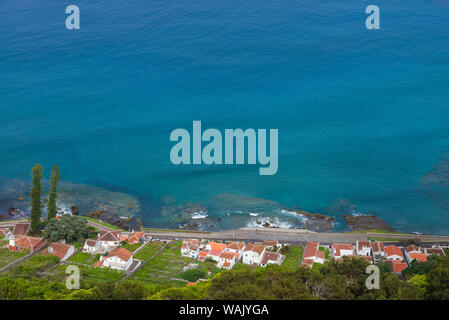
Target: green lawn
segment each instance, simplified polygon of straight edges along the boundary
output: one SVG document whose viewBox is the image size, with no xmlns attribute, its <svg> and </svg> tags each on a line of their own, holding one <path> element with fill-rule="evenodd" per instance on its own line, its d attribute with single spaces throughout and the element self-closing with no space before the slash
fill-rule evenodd
<svg viewBox="0 0 449 320">
<path fill-rule="evenodd" d="M 282 254 L 286 256 L 283 264 L 281 265 L 287 270 L 296 270 L 301 264 L 303 252 L 303 248 L 298 246 L 288 246 L 287 248 L 282 251 Z"/>
<path fill-rule="evenodd" d="M 124 276 L 124 272 L 107 268 L 93 268 L 81 265 L 75 265 L 80 269 L 81 280 L 87 280 L 95 282 L 100 282 L 109 281 L 116 282 Z M 61 264 L 53 270 L 52 274 L 54 279 L 63 279 L 67 276 L 66 269 L 70 264 Z"/>
<path fill-rule="evenodd" d="M 330 253 L 329 248 L 319 247 L 320 252 L 321 251 L 324 251 L 325 253 L 325 259 L 329 259 Z"/>
<path fill-rule="evenodd" d="M 1 248 L 0 251 L 0 268 L 2 268 L 9 264 L 10 263 L 26 255 L 29 252 L 10 252 L 9 249 L 5 248 Z"/>
<path fill-rule="evenodd" d="M 40 254 L 37 254 L 32 257 L 20 263 L 16 266 L 7 272 L 16 276 L 25 276 L 38 275 L 39 272 L 42 272 L 55 265 L 59 263 L 59 258 L 55 256 L 49 255 L 44 256 Z"/>
<path fill-rule="evenodd" d="M 143 262 L 147 260 L 153 256 L 163 245 L 163 243 L 162 242 L 158 242 L 155 241 L 148 243 L 142 250 L 133 257 L 136 259 L 138 259 L 143 261 Z"/>
<path fill-rule="evenodd" d="M 84 264 L 89 265 L 91 265 L 98 261 L 101 255 L 102 254 L 92 255 L 88 253 L 81 252 L 77 252 L 77 253 L 67 260 L 67 261 L 72 262 Z"/>
<path fill-rule="evenodd" d="M 130 244 L 126 243 L 120 246 L 126 249 L 132 253 L 137 250 L 141 245 L 142 247 L 142 243 Z"/>
</svg>

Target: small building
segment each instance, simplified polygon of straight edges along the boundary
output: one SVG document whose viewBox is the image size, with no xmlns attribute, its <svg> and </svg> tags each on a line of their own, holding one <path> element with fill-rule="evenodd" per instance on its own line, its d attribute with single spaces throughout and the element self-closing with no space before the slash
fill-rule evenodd
<svg viewBox="0 0 449 320">
<path fill-rule="evenodd" d="M 356 252 L 357 256 L 371 256 L 371 242 L 369 241 L 361 240 L 357 240 L 356 243 Z"/>
<path fill-rule="evenodd" d="M 392 245 L 391 246 L 387 246 L 384 248 L 385 252 L 385 258 L 388 260 L 397 260 L 402 261 L 404 258 L 401 250 L 399 247 Z"/>
<path fill-rule="evenodd" d="M 119 230 L 113 230 L 111 231 L 100 231 L 100 232 L 97 239 L 100 243 L 103 252 L 108 252 L 118 247 L 119 247 L 120 243 L 121 235 L 121 231 Z"/>
<path fill-rule="evenodd" d="M 404 249 L 406 253 L 422 253 L 422 249 L 418 246 L 414 245 L 410 245 L 406 247 L 404 248 L 406 249 Z"/>
<path fill-rule="evenodd" d="M 191 239 L 192 240 L 184 240 L 182 243 L 181 251 L 181 255 L 185 257 L 195 258 L 196 259 L 198 257 L 200 244 L 201 244 L 199 240 L 195 240 Z"/>
<path fill-rule="evenodd" d="M 206 251 L 201 250 L 200 252 L 199 250 L 198 259 L 200 261 L 204 261 L 206 258 L 208 254 L 208 252 Z"/>
<path fill-rule="evenodd" d="M 374 262 L 378 262 L 379 261 L 384 257 L 385 257 L 384 245 L 382 242 L 376 241 L 371 244 L 371 245 Z"/>
<path fill-rule="evenodd" d="M 315 263 L 323 264 L 325 259 L 325 252 L 320 250 L 319 249 L 319 242 L 307 242 L 304 252 L 303 258 L 302 265 L 310 268 L 314 265 L 312 264 Z"/>
<path fill-rule="evenodd" d="M 128 237 L 127 242 L 130 244 L 143 243 L 146 241 L 145 237 L 145 233 L 141 231 L 133 231 Z"/>
<path fill-rule="evenodd" d="M 39 250 L 44 244 L 44 242 L 42 238 L 26 236 L 9 240 L 9 250 L 12 251 L 28 251 L 33 252 Z"/>
<path fill-rule="evenodd" d="M 56 256 L 61 260 L 59 261 L 64 261 L 70 257 L 74 253 L 75 249 L 73 245 L 70 245 L 58 242 L 54 242 L 52 243 L 51 243 L 49 247 L 48 247 L 42 251 L 42 255 L 52 255 Z"/>
<path fill-rule="evenodd" d="M 28 222 L 20 222 L 15 225 L 13 229 L 7 236 L 9 239 L 13 239 L 20 238 L 26 236 L 30 228 L 30 223 Z"/>
<path fill-rule="evenodd" d="M 109 253 L 108 256 L 104 257 L 101 258 L 102 264 L 103 267 L 107 267 L 113 269 L 125 271 L 127 271 L 133 262 L 133 258 L 132 253 L 127 250 L 124 248 L 116 248 Z"/>
<path fill-rule="evenodd" d="M 232 269 L 232 268 L 239 259 L 239 253 L 233 252 L 229 252 L 223 251 L 220 255 L 218 260 L 217 267 L 224 268 L 228 270 Z"/>
<path fill-rule="evenodd" d="M 405 253 L 406 259 L 409 264 L 410 265 L 413 260 L 415 260 L 421 263 L 423 263 L 427 262 L 427 257 L 425 253 L 409 253 L 407 252 Z"/>
<path fill-rule="evenodd" d="M 248 244 L 243 252 L 242 262 L 245 264 L 250 265 L 257 266 L 259 265 L 261 261 L 266 248 L 264 245 L 260 245 L 249 243 L 251 244 Z"/>
<path fill-rule="evenodd" d="M 442 256 L 445 255 L 444 250 L 439 246 L 434 246 L 431 248 L 426 248 L 425 247 L 424 252 L 427 256 L 434 255 Z"/>
<path fill-rule="evenodd" d="M 91 239 L 87 239 L 83 247 L 82 252 L 93 254 L 102 253 L 101 250 L 100 241 L 95 240 Z"/>
<path fill-rule="evenodd" d="M 332 250 L 332 254 L 335 259 L 340 259 L 344 256 L 350 256 L 354 255 L 354 248 L 352 244 L 332 244 L 331 248 Z"/>
<path fill-rule="evenodd" d="M 260 263 L 260 266 L 265 267 L 269 264 L 281 265 L 283 260 L 283 256 L 281 254 L 268 251 L 265 251 L 263 255 L 262 259 Z"/>
<path fill-rule="evenodd" d="M 408 267 L 407 264 L 407 263 L 397 260 L 387 260 L 387 262 L 390 266 L 392 270 L 393 273 L 399 274 L 405 269 Z"/>
<path fill-rule="evenodd" d="M 241 242 L 228 242 L 226 246 L 224 251 L 229 252 L 239 253 L 241 255 L 243 251 L 245 248 L 245 244 Z"/>
</svg>

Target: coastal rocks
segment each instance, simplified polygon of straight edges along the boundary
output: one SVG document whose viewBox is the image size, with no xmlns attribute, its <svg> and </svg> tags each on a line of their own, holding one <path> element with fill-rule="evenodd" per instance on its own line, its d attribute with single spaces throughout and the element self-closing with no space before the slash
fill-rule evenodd
<svg viewBox="0 0 449 320">
<path fill-rule="evenodd" d="M 172 196 L 167 196 L 160 199 L 162 203 L 160 214 L 169 221 L 170 224 L 178 224 L 178 228 L 183 229 L 189 229 L 196 230 L 202 227 L 207 226 L 211 222 L 208 218 L 208 211 L 206 207 L 200 204 L 196 203 L 185 202 L 181 204 L 177 204 L 176 199 Z"/>
<path fill-rule="evenodd" d="M 23 219 L 25 218 L 25 214 L 22 210 L 15 208 L 9 208 L 8 211 L 9 219 Z"/>
<path fill-rule="evenodd" d="M 335 219 L 334 217 L 321 214 L 317 213 L 313 213 L 299 209 L 298 209 L 293 211 L 298 215 L 305 218 L 303 222 L 302 228 L 313 231 L 318 232 L 328 232 L 333 229 Z"/>
<path fill-rule="evenodd" d="M 78 216 L 79 214 L 79 210 L 78 206 L 74 205 L 72 206 L 71 207 L 71 211 L 72 215 Z"/>
<path fill-rule="evenodd" d="M 380 230 L 392 232 L 395 232 L 396 230 L 385 222 L 385 221 L 378 217 L 374 215 L 355 215 L 357 216 L 345 214 L 344 218 L 347 224 L 351 230 Z"/>
</svg>

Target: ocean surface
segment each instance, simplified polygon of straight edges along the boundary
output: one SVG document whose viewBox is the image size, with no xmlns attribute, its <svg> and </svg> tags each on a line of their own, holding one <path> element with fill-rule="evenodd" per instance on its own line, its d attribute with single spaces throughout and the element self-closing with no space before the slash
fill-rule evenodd
<svg viewBox="0 0 449 320">
<path fill-rule="evenodd" d="M 296 218 L 283 209 L 296 208 L 333 215 L 338 219 L 334 230 L 346 230 L 342 214 L 376 214 L 400 231 L 449 234 L 449 13 L 449 4 L 447 0 L 372 1 L 296 0 L 251 0 L 241 1 L 193 0 L 63 1 L 3 0 L 0 4 L 0 187 L 0 209 L 6 210 L 15 196 L 26 189 L 11 192 L 11 182 L 29 181 L 31 168 L 37 162 L 43 164 L 47 180 L 53 163 L 58 163 L 63 181 L 129 195 L 139 202 L 137 213 L 148 226 L 172 227 L 183 223 L 208 219 L 201 228 L 228 228 L 255 225 L 262 216 L 283 227 L 294 226 Z M 279 170 L 275 176 L 259 176 L 259 165 L 223 166 L 175 166 L 170 161 L 170 132 L 176 128 L 192 129 L 192 120 L 201 120 L 204 128 L 274 128 L 279 129 Z M 67 30 L 65 8 L 71 4 L 79 5 L 81 13 L 81 30 Z M 379 5 L 381 11 L 380 30 L 367 30 L 365 8 L 371 4 Z M 185 201 L 202 206 L 200 210 L 184 205 Z"/>
</svg>

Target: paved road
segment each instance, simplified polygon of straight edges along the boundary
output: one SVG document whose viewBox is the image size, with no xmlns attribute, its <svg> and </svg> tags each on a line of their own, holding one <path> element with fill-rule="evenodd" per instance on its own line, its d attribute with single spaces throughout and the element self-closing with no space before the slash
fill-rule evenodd
<svg viewBox="0 0 449 320">
<path fill-rule="evenodd" d="M 179 239 L 194 238 L 216 240 L 235 240 L 253 242 L 261 242 L 265 240 L 276 240 L 280 242 L 295 244 L 303 244 L 309 241 L 317 241 L 323 244 L 328 244 L 342 242 L 348 242 L 353 243 L 357 240 L 365 240 L 369 238 L 386 238 L 394 240 L 398 242 L 405 239 L 418 239 L 429 244 L 436 243 L 449 245 L 449 236 L 402 234 L 368 233 L 319 233 L 301 229 L 277 229 L 252 228 L 248 227 L 239 229 L 216 232 L 180 231 L 173 230 L 161 231 L 145 230 L 146 235 L 162 239 Z M 100 230 L 114 230 L 97 223 L 88 220 L 88 224 Z M 11 221 L 9 222 L 1 222 L 0 227 L 13 226 L 17 222 Z M 129 234 L 129 232 L 123 232 L 124 235 Z"/>
</svg>

